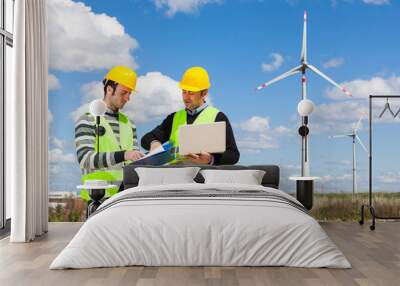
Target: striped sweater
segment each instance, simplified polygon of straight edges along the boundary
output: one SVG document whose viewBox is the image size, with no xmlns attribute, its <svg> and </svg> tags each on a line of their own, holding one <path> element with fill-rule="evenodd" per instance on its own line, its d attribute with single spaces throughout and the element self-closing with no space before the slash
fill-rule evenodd
<svg viewBox="0 0 400 286">
<path fill-rule="evenodd" d="M 83 175 L 98 169 L 112 167 L 116 167 L 124 161 L 124 154 L 125 150 L 113 152 L 102 152 L 98 153 L 95 151 L 96 135 L 96 130 L 95 117 L 89 114 L 83 114 L 77 121 L 75 125 L 75 143 L 78 162 L 80 166 Z M 120 141 L 120 130 L 118 119 L 118 113 L 115 113 L 108 109 L 104 116 L 110 125 L 115 135 L 118 142 Z M 134 150 L 139 150 L 136 133 L 136 126 L 131 122 L 133 129 L 133 142 Z"/>
</svg>

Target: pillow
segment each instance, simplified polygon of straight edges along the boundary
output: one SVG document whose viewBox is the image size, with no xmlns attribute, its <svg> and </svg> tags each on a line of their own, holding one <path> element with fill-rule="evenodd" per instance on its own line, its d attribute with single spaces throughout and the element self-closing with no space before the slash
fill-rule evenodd
<svg viewBox="0 0 400 286">
<path fill-rule="evenodd" d="M 203 170 L 200 172 L 204 178 L 206 184 L 209 183 L 231 183 L 242 184 L 257 185 L 261 185 L 264 176 L 266 172 L 261 170 Z"/>
<path fill-rule="evenodd" d="M 138 186 L 158 185 L 173 184 L 195 183 L 194 179 L 201 168 L 197 167 L 193 167 L 173 168 L 151 168 L 139 167 L 134 169 L 138 175 L 139 179 Z"/>
</svg>

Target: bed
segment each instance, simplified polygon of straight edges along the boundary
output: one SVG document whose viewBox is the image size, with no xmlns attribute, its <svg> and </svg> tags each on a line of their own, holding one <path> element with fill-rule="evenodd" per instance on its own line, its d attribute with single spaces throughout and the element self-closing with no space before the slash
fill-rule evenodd
<svg viewBox="0 0 400 286">
<path fill-rule="evenodd" d="M 323 230 L 318 223 L 296 199 L 279 189 L 279 167 L 271 165 L 259 165 L 255 166 L 208 166 L 201 169 L 246 170 L 265 170 L 260 185 L 207 183 L 199 172 L 194 183 L 142 186 L 138 185 L 139 179 L 136 169 L 140 166 L 127 166 L 124 170 L 124 182 L 125 190 L 105 201 L 98 209 L 84 224 L 72 240 L 50 265 L 50 269 L 112 267 L 138 265 L 151 266 L 273 266 L 351 268 L 350 263 Z"/>
</svg>

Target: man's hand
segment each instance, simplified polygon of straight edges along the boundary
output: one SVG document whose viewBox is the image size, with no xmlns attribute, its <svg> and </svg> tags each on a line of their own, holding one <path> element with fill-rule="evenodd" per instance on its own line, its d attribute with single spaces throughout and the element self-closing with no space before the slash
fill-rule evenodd
<svg viewBox="0 0 400 286">
<path fill-rule="evenodd" d="M 150 146 L 150 150 L 149 150 L 150 152 L 156 149 L 161 146 L 162 146 L 161 142 L 157 141 L 152 141 Z"/>
<path fill-rule="evenodd" d="M 186 156 L 187 159 L 194 163 L 203 164 L 210 164 L 212 159 L 212 155 L 210 153 L 204 152 L 199 153 L 201 154 L 195 154 L 191 153 Z"/>
<path fill-rule="evenodd" d="M 124 155 L 124 159 L 125 161 L 129 160 L 134 161 L 139 159 L 143 157 L 144 155 L 143 153 L 137 150 L 132 150 L 134 151 L 125 151 Z"/>
</svg>

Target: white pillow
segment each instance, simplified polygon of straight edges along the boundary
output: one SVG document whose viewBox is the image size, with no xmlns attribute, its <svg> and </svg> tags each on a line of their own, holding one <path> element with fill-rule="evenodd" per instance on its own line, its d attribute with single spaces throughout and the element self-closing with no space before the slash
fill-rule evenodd
<svg viewBox="0 0 400 286">
<path fill-rule="evenodd" d="M 263 177 L 266 172 L 261 170 L 215 170 L 209 169 L 211 170 L 203 170 L 200 172 L 204 178 L 206 183 L 231 183 L 242 184 L 257 185 L 261 185 Z"/>
<path fill-rule="evenodd" d="M 195 183 L 194 179 L 201 168 L 197 167 L 193 167 L 173 168 L 151 168 L 139 167 L 134 169 L 137 173 L 139 178 L 138 186 L 158 185 L 173 184 Z"/>
</svg>

